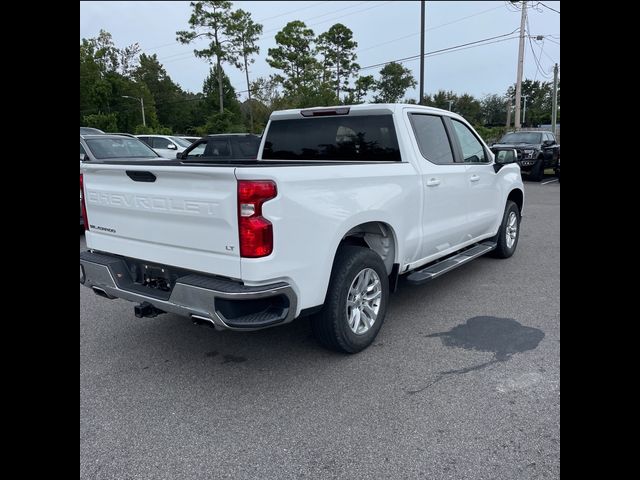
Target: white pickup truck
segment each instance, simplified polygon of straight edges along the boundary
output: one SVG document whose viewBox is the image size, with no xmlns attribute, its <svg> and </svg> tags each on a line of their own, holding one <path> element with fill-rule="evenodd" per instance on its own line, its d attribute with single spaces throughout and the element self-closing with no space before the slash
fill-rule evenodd
<svg viewBox="0 0 640 480">
<path fill-rule="evenodd" d="M 122 298 L 136 303 L 135 316 L 149 318 L 165 312 L 186 316 L 199 323 L 208 322 L 216 328 L 244 331 L 286 324 L 303 315 L 311 315 L 312 328 L 321 345 L 352 354 L 370 345 L 382 326 L 391 293 L 397 288 L 399 275 L 407 275 L 407 282 L 424 283 L 488 252 L 499 258 L 509 258 L 516 249 L 524 200 L 524 190 L 515 150 L 491 151 L 465 119 L 449 111 L 409 104 L 369 104 L 273 112 L 263 135 L 257 159 L 223 161 L 199 155 L 190 158 L 188 150 L 179 159 L 154 161 L 135 159 L 83 163 L 82 167 L 88 250 L 80 253 L 80 282 L 105 298 Z"/>
</svg>

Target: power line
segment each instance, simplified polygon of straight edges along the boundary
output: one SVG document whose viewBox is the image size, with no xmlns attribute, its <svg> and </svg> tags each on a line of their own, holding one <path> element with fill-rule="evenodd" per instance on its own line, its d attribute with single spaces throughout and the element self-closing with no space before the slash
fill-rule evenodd
<svg viewBox="0 0 640 480">
<path fill-rule="evenodd" d="M 536 67 L 536 73 L 534 77 L 534 82 L 536 79 L 539 72 L 544 78 L 551 78 L 544 70 L 539 60 L 536 55 L 535 51 L 534 51 L 532 39 L 528 16 L 526 22 L 527 27 L 526 30 L 529 35 L 527 35 L 534 60 Z"/>
<path fill-rule="evenodd" d="M 377 4 L 364 9 L 354 11 L 312 24 L 306 26 L 308 27 L 318 26 L 317 25 L 349 16 L 354 14 L 359 13 L 391 3 L 394 3 L 391 1 L 384 2 L 374 2 Z M 341 11 L 360 6 L 366 3 L 371 3 L 370 0 L 359 4 L 353 5 L 322 15 L 301 20 L 304 22 Z M 167 62 L 164 61 L 167 57 L 158 60 L 164 63 L 170 63 L 174 61 L 182 60 L 188 58 L 192 58 L 192 52 L 187 54 L 183 53 L 171 55 L 174 57 L 179 57 L 184 54 L 185 56 L 181 58 L 175 58 Z M 271 36 L 267 34 L 282 30 L 280 29 L 274 29 L 264 32 L 262 36 L 258 38 L 258 41 L 263 40 Z"/>
<path fill-rule="evenodd" d="M 258 23 L 277 18 L 281 17 L 304 10 L 317 7 L 326 3 L 330 3 L 330 0 L 326 0 L 312 5 L 290 11 L 277 15 L 257 20 L 256 19 L 256 23 Z M 147 53 L 151 51 L 156 50 L 170 46 L 177 45 L 176 41 L 173 42 L 152 47 L 146 49 L 141 53 Z"/>
<path fill-rule="evenodd" d="M 442 49 L 426 53 L 424 57 L 438 53 L 448 51 L 459 48 L 480 43 L 499 38 L 505 37 L 511 35 L 517 31 L 517 29 L 509 33 L 492 37 L 490 37 L 480 40 Z M 407 57 L 401 59 L 393 60 L 360 68 L 362 70 L 373 68 L 386 65 L 389 63 L 396 63 L 409 60 L 415 59 L 420 57 L 420 54 Z"/>
<path fill-rule="evenodd" d="M 544 54 L 553 64 L 557 63 L 557 61 L 550 56 L 545 52 L 543 51 L 544 43 L 545 39 L 543 37 L 542 43 L 541 54 Z"/>
<path fill-rule="evenodd" d="M 357 4 L 352 5 L 320 15 L 301 20 L 304 23 L 309 22 L 308 21 L 327 16 L 334 14 L 338 12 L 361 6 L 368 3 L 371 3 L 371 1 L 364 1 Z M 258 39 L 261 40 L 268 37 L 270 33 L 276 32 L 282 29 L 282 27 L 278 28 L 273 28 L 264 32 L 262 36 Z M 354 11 L 348 14 L 342 15 L 338 17 L 346 16 L 357 12 Z M 307 25 L 308 28 L 313 25 Z"/>
<path fill-rule="evenodd" d="M 297 9 L 293 10 L 277 15 L 257 20 L 256 19 L 256 23 L 278 18 L 294 13 L 316 7 L 326 3 L 329 3 L 329 1 L 323 1 L 312 5 Z"/>
<path fill-rule="evenodd" d="M 477 16 L 481 15 L 488 12 L 502 7 L 503 6 L 498 6 L 464 17 L 457 19 L 453 21 L 442 24 L 432 27 L 425 29 L 425 32 L 434 30 L 441 27 L 449 25 Z M 384 42 L 373 46 L 362 49 L 355 51 L 358 53 L 365 51 L 384 45 L 397 41 L 415 36 L 420 34 L 420 32 L 416 32 L 411 34 Z"/>
<path fill-rule="evenodd" d="M 506 36 L 511 35 L 517 31 L 515 30 L 507 34 L 491 37 L 485 39 L 458 45 L 425 53 L 425 57 L 430 56 L 436 56 L 455 51 L 465 50 L 469 48 L 473 48 L 514 39 L 519 37 L 501 38 Z M 398 63 L 419 59 L 420 54 L 413 56 L 364 67 L 359 70 L 363 70 L 373 68 L 395 62 Z M 168 105 L 195 101 L 204 100 L 204 97 L 196 97 L 189 99 L 185 99 L 169 102 L 158 102 L 154 103 L 155 107 L 163 105 Z M 110 111 L 121 112 L 132 111 L 138 107 L 127 106 L 119 108 L 111 108 Z M 79 112 L 81 113 L 92 111 L 100 111 L 103 109 L 95 108 L 82 110 Z M 245 93 L 249 90 L 235 90 L 235 94 Z M 501 39 L 490 42 L 488 40 Z M 256 89 L 251 90 L 256 92 Z"/>
<path fill-rule="evenodd" d="M 555 12 L 559 14 L 561 12 L 553 8 L 548 6 L 542 2 L 538 2 L 538 3 L 546 8 Z"/>
</svg>

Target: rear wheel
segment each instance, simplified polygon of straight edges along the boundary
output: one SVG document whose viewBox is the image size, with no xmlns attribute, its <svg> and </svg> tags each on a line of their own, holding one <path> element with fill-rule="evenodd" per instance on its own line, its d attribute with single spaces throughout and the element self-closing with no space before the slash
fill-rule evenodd
<svg viewBox="0 0 640 480">
<path fill-rule="evenodd" d="M 327 348 L 347 353 L 355 353 L 361 351 L 372 343 L 381 328 L 386 312 L 389 293 L 388 276 L 383 262 L 379 255 L 368 248 L 346 245 L 340 247 L 335 259 L 325 303 L 322 310 L 312 318 L 311 323 L 314 334 L 320 343 Z"/>
<path fill-rule="evenodd" d="M 497 235 L 494 239 L 498 246 L 491 252 L 491 256 L 498 258 L 508 258 L 512 256 L 516 249 L 519 237 L 521 216 L 517 205 L 513 201 L 509 200 L 506 205 L 505 211 L 499 231 Z"/>
</svg>

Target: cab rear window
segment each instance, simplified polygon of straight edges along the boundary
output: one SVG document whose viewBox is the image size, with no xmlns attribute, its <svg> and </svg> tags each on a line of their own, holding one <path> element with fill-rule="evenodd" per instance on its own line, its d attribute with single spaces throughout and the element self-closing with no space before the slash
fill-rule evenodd
<svg viewBox="0 0 640 480">
<path fill-rule="evenodd" d="M 338 116 L 275 120 L 271 122 L 267 132 L 262 157 L 263 159 L 282 160 L 352 161 L 401 161 L 395 128 L 391 115 L 369 115 L 367 116 Z"/>
</svg>

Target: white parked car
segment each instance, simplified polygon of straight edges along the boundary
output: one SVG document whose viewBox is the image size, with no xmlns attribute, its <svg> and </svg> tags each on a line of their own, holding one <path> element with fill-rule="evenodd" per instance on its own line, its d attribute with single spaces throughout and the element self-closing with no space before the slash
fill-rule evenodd
<svg viewBox="0 0 640 480">
<path fill-rule="evenodd" d="M 203 137 L 187 136 L 182 136 L 179 138 L 181 138 L 188 141 L 188 142 L 192 144 L 193 143 Z"/>
<path fill-rule="evenodd" d="M 312 328 L 321 345 L 352 354 L 370 346 L 383 324 L 391 292 L 396 289 L 400 275 L 415 284 L 425 283 L 486 253 L 506 259 L 516 251 L 524 202 L 524 189 L 515 149 L 491 150 L 462 116 L 444 110 L 409 104 L 368 104 L 360 105 L 272 112 L 256 158 L 227 160 L 201 157 L 164 162 L 88 162 L 83 164 L 86 209 L 90 227 L 86 233 L 87 250 L 80 254 L 80 282 L 102 296 L 136 301 L 135 316 L 150 317 L 169 312 L 212 324 L 215 328 L 245 331 L 285 324 L 302 315 L 312 315 Z"/>
<path fill-rule="evenodd" d="M 157 135 L 137 135 L 136 137 L 148 145 L 162 157 L 172 159 L 176 158 L 176 154 L 181 152 L 191 145 L 191 142 L 180 137 L 175 136 Z"/>
</svg>

